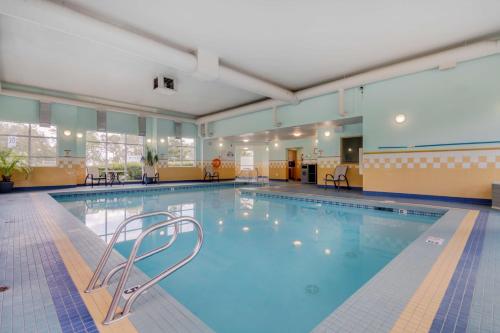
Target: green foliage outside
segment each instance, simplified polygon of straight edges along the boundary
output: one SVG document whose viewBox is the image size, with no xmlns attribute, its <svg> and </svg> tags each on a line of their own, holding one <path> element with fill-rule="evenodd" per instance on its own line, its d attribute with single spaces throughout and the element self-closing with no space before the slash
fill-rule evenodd
<svg viewBox="0 0 500 333">
<path fill-rule="evenodd" d="M 0 174 L 3 182 L 9 182 L 14 172 L 20 172 L 24 173 L 27 178 L 31 171 L 29 167 L 25 157 L 15 155 L 12 149 L 5 149 L 0 151 Z"/>
</svg>

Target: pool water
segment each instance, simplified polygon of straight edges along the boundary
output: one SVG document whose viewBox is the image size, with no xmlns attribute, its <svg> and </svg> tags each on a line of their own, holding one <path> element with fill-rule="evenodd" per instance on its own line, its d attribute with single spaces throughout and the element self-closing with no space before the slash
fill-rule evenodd
<svg viewBox="0 0 500 333">
<path fill-rule="evenodd" d="M 282 199 L 241 195 L 237 189 L 212 189 L 196 190 L 198 191 L 112 194 L 82 198 L 61 197 L 56 199 L 105 241 L 109 241 L 115 228 L 124 218 L 143 212 L 159 210 L 170 210 L 182 215 L 193 216 L 201 222 L 204 230 L 205 240 L 199 255 L 191 262 L 161 282 L 161 286 L 215 331 L 222 333 L 309 332 L 404 249 L 435 221 L 436 217 L 410 215 L 406 216 L 388 212 L 332 206 Z M 170 249 L 137 264 L 147 275 L 153 276 L 191 252 L 196 240 L 196 233 L 190 225 L 184 224 L 176 242 Z M 134 241 L 144 227 L 156 221 L 152 219 L 131 223 L 116 245 L 116 250 L 125 256 L 129 254 Z M 172 230 L 157 230 L 144 243 L 141 252 L 157 247 L 169 240 Z"/>
</svg>

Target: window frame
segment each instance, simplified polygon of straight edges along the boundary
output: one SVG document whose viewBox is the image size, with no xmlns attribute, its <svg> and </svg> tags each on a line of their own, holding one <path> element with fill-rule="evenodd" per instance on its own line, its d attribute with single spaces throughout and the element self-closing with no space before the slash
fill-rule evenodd
<svg viewBox="0 0 500 333">
<path fill-rule="evenodd" d="M 361 135 L 354 135 L 356 136 L 351 136 L 341 137 L 340 145 L 341 151 L 341 163 L 350 164 L 358 164 L 360 163 L 359 158 L 359 149 L 362 149 L 363 147 L 363 136 Z M 345 156 L 346 156 L 344 150 L 344 141 L 348 139 L 357 139 L 358 137 L 361 141 L 361 145 L 358 148 L 358 152 L 356 152 L 357 155 L 355 156 L 358 156 L 358 162 L 346 161 Z"/>
<path fill-rule="evenodd" d="M 32 135 L 32 129 L 33 125 L 40 126 L 40 124 L 34 123 L 15 122 L 9 121 L 0 121 L 0 123 L 6 123 L 26 125 L 28 126 L 28 134 L 0 134 L 0 137 L 5 137 L 28 138 L 28 145 L 27 156 L 19 155 L 15 156 L 22 157 L 26 157 L 28 165 L 31 167 L 39 167 L 43 168 L 48 167 L 57 167 L 58 161 L 58 146 L 59 144 L 58 129 L 57 125 L 51 125 L 47 127 L 53 127 L 55 130 L 55 136 L 48 136 Z M 55 139 L 56 144 L 55 147 L 55 152 L 54 156 L 42 155 L 44 156 L 32 156 L 32 139 Z M 35 159 L 54 159 L 54 165 L 34 165 L 32 160 Z"/>
<path fill-rule="evenodd" d="M 197 158 L 196 153 L 196 138 L 190 137 L 185 137 L 177 138 L 174 136 L 167 136 L 167 151 L 166 158 L 168 167 L 180 167 L 189 168 L 196 167 Z M 180 156 L 179 160 L 175 161 L 171 160 L 172 156 L 168 153 L 171 147 L 177 148 L 180 152 Z M 188 160 L 184 159 L 184 148 L 188 148 L 193 150 L 193 160 Z M 187 139 L 193 140 L 193 146 L 183 144 L 183 140 Z M 170 142 L 172 140 L 179 140 L 180 143 L 175 145 L 171 145 Z M 185 165 L 184 162 L 192 162 L 192 165 Z"/>
<path fill-rule="evenodd" d="M 104 131 L 100 131 L 86 130 L 85 155 L 85 163 L 88 167 L 88 143 L 99 144 L 104 144 L 105 148 L 105 161 L 104 165 L 105 173 L 107 173 L 110 171 L 109 166 L 110 163 L 108 154 L 109 148 L 108 150 L 109 145 L 114 145 L 116 144 L 124 146 L 124 174 L 128 176 L 128 172 L 127 168 L 128 162 L 128 147 L 132 146 L 136 147 L 138 146 L 142 148 L 142 155 L 143 157 L 146 145 L 145 141 L 145 137 L 133 134 L 112 132 Z M 89 132 L 98 133 L 105 133 L 105 141 L 89 140 Z M 124 142 L 114 142 L 109 139 L 110 134 L 113 135 L 124 135 Z M 142 143 L 128 143 L 129 136 L 133 136 L 138 137 L 142 139 Z M 137 179 L 127 179 L 123 181 L 137 181 Z"/>
</svg>

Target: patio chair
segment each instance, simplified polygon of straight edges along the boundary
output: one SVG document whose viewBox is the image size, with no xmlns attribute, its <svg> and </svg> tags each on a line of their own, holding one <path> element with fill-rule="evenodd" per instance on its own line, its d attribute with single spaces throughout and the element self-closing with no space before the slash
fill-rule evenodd
<svg viewBox="0 0 500 333">
<path fill-rule="evenodd" d="M 87 166 L 86 171 L 85 185 L 88 185 L 87 182 L 89 179 L 90 181 L 92 188 L 95 183 L 95 181 L 97 181 L 97 185 L 100 185 L 101 180 L 103 180 L 105 185 L 107 185 L 107 178 L 105 175 L 101 177 L 98 167 L 88 167 Z"/>
<path fill-rule="evenodd" d="M 335 168 L 334 174 L 326 174 L 324 179 L 325 185 L 325 190 L 327 187 L 328 182 L 333 182 L 336 189 L 339 190 L 340 188 L 340 182 L 345 181 L 348 189 L 350 189 L 350 187 L 347 176 L 348 166 L 346 165 L 340 165 Z"/>
<path fill-rule="evenodd" d="M 144 165 L 143 183 L 144 184 L 154 183 L 158 183 L 159 181 L 159 174 L 155 169 L 153 166 L 146 165 L 145 167 Z"/>
<path fill-rule="evenodd" d="M 208 180 L 211 181 L 217 180 L 219 183 L 220 179 L 219 176 L 219 172 L 214 170 L 213 167 L 209 166 L 210 167 L 206 167 L 204 173 L 204 181 Z"/>
</svg>

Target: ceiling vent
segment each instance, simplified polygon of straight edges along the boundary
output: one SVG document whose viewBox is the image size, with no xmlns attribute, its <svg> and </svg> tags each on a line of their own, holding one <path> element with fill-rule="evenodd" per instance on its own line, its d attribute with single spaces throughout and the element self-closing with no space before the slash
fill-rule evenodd
<svg viewBox="0 0 500 333">
<path fill-rule="evenodd" d="M 153 91 L 167 95 L 171 95 L 175 93 L 176 93 L 176 84 L 175 79 L 171 78 L 161 75 L 157 76 L 153 79 Z"/>
</svg>

